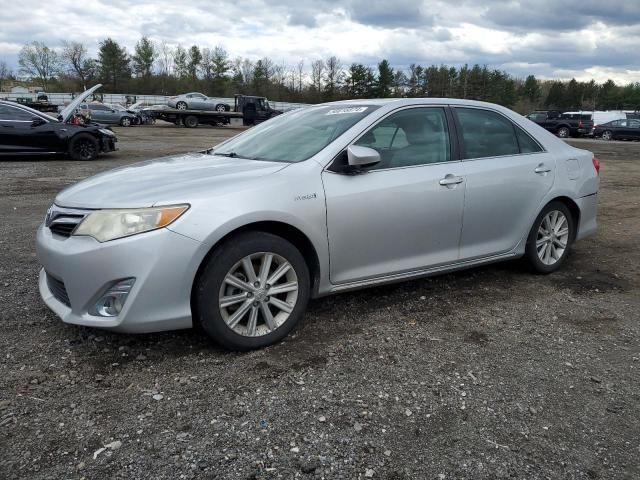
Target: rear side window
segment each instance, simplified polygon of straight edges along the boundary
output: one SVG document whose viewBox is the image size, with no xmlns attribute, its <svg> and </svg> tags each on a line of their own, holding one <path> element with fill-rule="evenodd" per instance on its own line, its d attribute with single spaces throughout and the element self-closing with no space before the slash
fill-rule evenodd
<svg viewBox="0 0 640 480">
<path fill-rule="evenodd" d="M 520 128 L 517 126 L 515 126 L 516 134 L 521 154 L 534 153 L 539 152 L 543 150 L 541 146 L 530 136 Z"/>
<path fill-rule="evenodd" d="M 464 150 L 464 159 L 470 159 L 520 154 L 520 150 L 514 127 L 512 123 L 504 117 L 492 111 L 468 108 L 454 108 L 460 126 Z"/>
</svg>

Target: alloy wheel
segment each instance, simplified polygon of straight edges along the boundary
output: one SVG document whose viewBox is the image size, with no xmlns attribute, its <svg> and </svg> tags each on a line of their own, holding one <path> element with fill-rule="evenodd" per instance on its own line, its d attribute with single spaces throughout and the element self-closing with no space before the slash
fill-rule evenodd
<svg viewBox="0 0 640 480">
<path fill-rule="evenodd" d="M 94 143 L 87 139 L 84 139 L 79 141 L 75 144 L 74 149 L 80 158 L 84 160 L 88 160 L 94 158 L 96 152 L 96 148 Z"/>
<path fill-rule="evenodd" d="M 606 141 L 612 140 L 612 132 L 610 131 L 605 131 L 604 133 L 603 131 L 602 138 L 604 140 L 608 140 Z"/>
<path fill-rule="evenodd" d="M 225 112 L 226 110 L 226 109 L 224 105 L 217 105 L 216 107 L 216 111 L 221 112 Z"/>
<path fill-rule="evenodd" d="M 556 210 L 552 210 L 543 218 L 538 229 L 536 241 L 536 251 L 541 262 L 546 265 L 552 265 L 559 261 L 563 256 L 568 246 L 569 238 L 569 223 L 565 215 L 560 211 Z"/>
<path fill-rule="evenodd" d="M 286 322 L 294 308 L 298 298 L 298 277 L 291 263 L 281 256 L 270 252 L 258 252 L 244 257 L 233 266 L 226 275 L 220 289 L 218 302 L 221 315 L 228 327 L 239 335 L 253 337 L 266 335 L 276 330 Z"/>
</svg>

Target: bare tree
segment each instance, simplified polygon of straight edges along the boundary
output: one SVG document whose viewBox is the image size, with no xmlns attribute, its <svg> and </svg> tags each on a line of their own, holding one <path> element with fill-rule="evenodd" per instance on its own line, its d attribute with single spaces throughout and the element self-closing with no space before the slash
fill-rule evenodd
<svg viewBox="0 0 640 480">
<path fill-rule="evenodd" d="M 173 67 L 172 54 L 172 47 L 163 40 L 157 47 L 157 53 L 158 53 L 156 61 L 160 75 L 166 76 L 170 75 L 171 71 Z"/>
<path fill-rule="evenodd" d="M 297 86 L 298 92 L 302 93 L 303 85 L 303 81 L 305 72 L 304 67 L 304 60 L 300 60 L 298 63 L 296 68 L 297 72 Z"/>
<path fill-rule="evenodd" d="M 0 91 L 3 91 L 4 82 L 13 78 L 13 72 L 5 61 L 0 61 Z"/>
<path fill-rule="evenodd" d="M 325 61 L 326 73 L 324 77 L 325 81 L 325 92 L 328 100 L 333 100 L 337 93 L 338 89 L 342 82 L 344 77 L 344 72 L 340 61 L 336 56 L 331 56 Z"/>
<path fill-rule="evenodd" d="M 88 53 L 86 48 L 81 42 L 72 42 L 70 43 L 65 41 L 63 44 L 63 49 L 60 56 L 67 69 L 70 74 L 78 78 L 83 89 L 86 90 L 88 81 L 95 76 L 96 68 L 95 60 L 88 57 Z"/>
<path fill-rule="evenodd" d="M 24 74 L 38 79 L 46 91 L 50 80 L 61 71 L 61 61 L 57 52 L 51 49 L 42 42 L 35 41 L 30 44 L 24 46 L 20 52 L 19 59 L 20 71 Z"/>
<path fill-rule="evenodd" d="M 324 62 L 321 60 L 317 60 L 311 63 L 311 81 L 312 87 L 316 93 L 317 96 L 319 97 L 321 91 L 322 91 L 325 66 Z"/>
</svg>

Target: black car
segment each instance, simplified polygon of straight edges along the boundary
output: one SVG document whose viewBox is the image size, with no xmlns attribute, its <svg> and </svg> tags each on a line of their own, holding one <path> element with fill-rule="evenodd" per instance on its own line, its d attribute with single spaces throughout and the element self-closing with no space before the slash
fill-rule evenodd
<svg viewBox="0 0 640 480">
<path fill-rule="evenodd" d="M 110 152 L 115 150 L 116 137 L 114 133 L 97 124 L 75 124 L 64 122 L 46 114 L 20 104 L 8 101 L 0 101 L 0 156 L 46 155 L 59 154 L 69 155 L 73 160 L 93 160 L 101 153 Z"/>
<path fill-rule="evenodd" d="M 556 111 L 536 111 L 527 115 L 527 118 L 562 138 L 567 138 L 571 136 L 581 136 L 589 133 L 593 126 L 592 115 L 578 112 L 572 112 L 560 113 Z"/>
<path fill-rule="evenodd" d="M 594 137 L 601 137 L 605 140 L 621 139 L 640 140 L 640 120 L 636 119 L 621 119 L 608 122 L 594 127 L 593 132 Z"/>
</svg>

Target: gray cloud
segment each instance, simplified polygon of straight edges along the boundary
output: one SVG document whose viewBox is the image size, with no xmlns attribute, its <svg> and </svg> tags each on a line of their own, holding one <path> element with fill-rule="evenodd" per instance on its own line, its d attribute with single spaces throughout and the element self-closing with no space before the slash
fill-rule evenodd
<svg viewBox="0 0 640 480">
<path fill-rule="evenodd" d="M 94 0 L 81 5 L 74 0 L 58 0 L 54 9 L 37 0 L 25 0 L 17 4 L 4 6 L 0 21 L 0 59 L 16 66 L 18 52 L 22 45 L 34 40 L 42 41 L 53 47 L 60 47 L 63 40 L 83 41 L 94 55 L 101 40 L 111 36 L 131 51 L 141 35 L 174 45 L 211 47 L 222 44 L 232 55 L 255 59 L 266 55 L 278 62 L 294 64 L 303 58 L 308 66 L 312 60 L 336 54 L 345 66 L 355 61 L 373 65 L 383 58 L 398 66 L 411 64 L 486 64 L 493 68 L 504 68 L 516 74 L 561 75 L 590 75 L 595 71 L 626 81 L 640 81 L 635 52 L 640 51 L 640 0 L 463 0 L 453 5 L 445 0 L 395 0 L 391 2 L 363 0 L 246 0 L 240 3 L 233 0 L 192 0 L 187 3 L 164 0 Z"/>
</svg>

